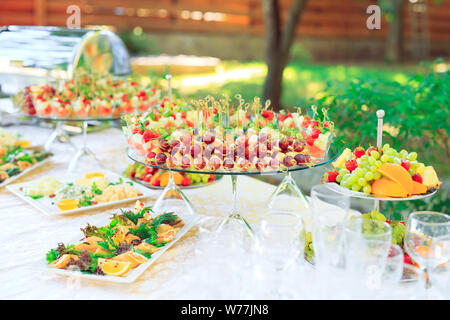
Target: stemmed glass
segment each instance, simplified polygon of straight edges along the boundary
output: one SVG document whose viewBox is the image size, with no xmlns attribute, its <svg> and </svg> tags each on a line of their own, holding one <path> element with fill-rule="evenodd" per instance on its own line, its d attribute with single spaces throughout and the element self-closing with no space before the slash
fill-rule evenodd
<svg viewBox="0 0 450 320">
<path fill-rule="evenodd" d="M 276 297 L 280 297 L 281 291 L 283 284 L 283 271 L 299 257 L 303 255 L 304 245 L 304 226 L 301 217 L 290 212 L 278 211 L 272 211 L 261 219 L 255 238 L 254 246 L 255 252 L 254 276 L 260 276 L 256 284 L 260 285 L 264 283 L 264 288 L 259 288 L 263 290 L 266 289 L 268 283 L 271 292 L 269 294 Z"/>
<path fill-rule="evenodd" d="M 434 239 L 429 252 L 427 264 L 427 270 L 429 277 L 431 290 L 436 294 L 438 298 L 445 299 L 450 299 L 450 234 L 446 234 L 448 235 L 441 236 Z"/>
<path fill-rule="evenodd" d="M 419 212 L 414 212 L 409 216 L 405 232 L 405 248 L 407 252 L 415 262 L 417 262 L 422 271 L 427 270 L 427 263 L 433 261 L 433 259 L 429 259 L 429 254 L 433 243 L 437 237 L 449 235 L 450 233 L 450 216 L 443 213 L 428 211 L 417 211 Z"/>
</svg>

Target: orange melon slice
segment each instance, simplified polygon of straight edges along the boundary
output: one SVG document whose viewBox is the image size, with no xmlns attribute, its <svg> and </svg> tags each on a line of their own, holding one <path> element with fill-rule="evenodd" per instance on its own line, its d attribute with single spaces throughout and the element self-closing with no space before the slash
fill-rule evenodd
<svg viewBox="0 0 450 320">
<path fill-rule="evenodd" d="M 164 187 L 168 185 L 170 175 L 168 171 L 167 171 L 160 175 L 160 186 Z M 183 177 L 180 173 L 176 172 L 173 172 L 173 175 L 174 181 L 176 185 L 180 185 L 183 179 Z"/>
<path fill-rule="evenodd" d="M 371 190 L 372 194 L 377 196 L 378 197 L 407 197 L 408 193 L 404 187 L 399 183 L 384 177 L 377 180 L 372 184 L 372 188 Z"/>
<path fill-rule="evenodd" d="M 408 171 L 400 165 L 392 163 L 384 163 L 378 168 L 378 172 L 379 172 L 385 177 L 400 184 L 406 191 L 408 196 L 413 193 L 413 186 L 412 179 Z"/>
<path fill-rule="evenodd" d="M 413 190 L 412 194 L 415 195 L 423 194 L 427 192 L 427 186 L 426 186 L 423 184 L 413 180 Z"/>
</svg>

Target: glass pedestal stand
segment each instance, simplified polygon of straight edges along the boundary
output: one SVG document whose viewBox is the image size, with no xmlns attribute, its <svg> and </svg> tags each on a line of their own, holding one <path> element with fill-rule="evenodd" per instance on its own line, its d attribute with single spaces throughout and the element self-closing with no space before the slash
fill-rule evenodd
<svg viewBox="0 0 450 320">
<path fill-rule="evenodd" d="M 95 161 L 101 168 L 105 168 L 102 164 L 97 158 L 93 152 L 87 147 L 87 133 L 88 121 L 86 120 L 81 120 L 83 124 L 82 127 L 83 131 L 82 136 L 83 142 L 82 147 L 78 149 L 75 155 L 71 161 L 70 162 L 68 168 L 68 173 L 73 172 L 76 166 L 80 159 L 84 156 L 88 156 L 95 160 Z"/>
<path fill-rule="evenodd" d="M 51 147 L 56 140 L 57 140 L 69 143 L 75 150 L 76 148 L 74 145 L 71 141 L 69 135 L 62 129 L 63 123 L 63 121 L 57 120 L 57 122 L 56 127 L 47 140 L 44 145 L 45 152 L 46 151 L 50 151 Z"/>
<path fill-rule="evenodd" d="M 195 214 L 195 210 L 191 202 L 176 184 L 175 184 L 172 170 L 169 170 L 169 178 L 168 185 L 164 189 L 161 194 L 158 198 L 153 207 L 153 211 L 158 214 L 169 212 L 174 212 L 182 217 L 187 214 L 191 215 Z"/>
<path fill-rule="evenodd" d="M 277 187 L 272 194 L 268 202 L 268 206 L 270 210 L 287 211 L 294 211 L 296 206 L 300 206 L 302 207 L 309 208 L 309 204 L 298 185 L 292 177 L 291 172 L 287 170 L 285 177 L 282 181 Z"/>
</svg>

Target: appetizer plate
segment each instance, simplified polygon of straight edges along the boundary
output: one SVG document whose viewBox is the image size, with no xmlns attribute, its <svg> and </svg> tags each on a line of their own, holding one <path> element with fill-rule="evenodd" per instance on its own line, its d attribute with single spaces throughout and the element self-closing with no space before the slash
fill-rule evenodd
<svg viewBox="0 0 450 320">
<path fill-rule="evenodd" d="M 110 171 L 104 170 L 100 172 L 104 173 L 106 178 L 111 182 L 116 182 L 122 179 L 124 183 L 131 182 L 133 187 L 137 189 L 142 195 L 135 197 L 114 201 L 98 203 L 90 206 L 69 210 L 62 211 L 58 207 L 55 200 L 53 198 L 45 197 L 37 199 L 34 199 L 29 196 L 25 195 L 24 191 L 22 191 L 30 182 L 12 185 L 7 187 L 8 190 L 44 214 L 49 216 L 71 214 L 78 213 L 94 209 L 113 206 L 115 205 L 137 200 L 153 195 L 146 187 L 138 184 L 131 180 Z M 77 178 L 83 178 L 80 176 L 69 179 L 66 178 L 62 179 L 57 179 L 64 183 L 71 183 Z"/>
<path fill-rule="evenodd" d="M 82 278 L 101 281 L 105 282 L 122 283 L 130 283 L 134 282 L 137 278 L 174 244 L 179 240 L 193 227 L 197 224 L 201 217 L 197 215 L 192 216 L 186 216 L 182 218 L 186 225 L 180 230 L 172 241 L 163 246 L 160 250 L 153 254 L 151 258 L 146 262 L 128 272 L 125 276 L 119 277 L 104 275 L 85 274 L 78 271 L 73 271 L 61 269 L 53 268 L 47 266 L 47 269 L 59 275 L 77 278 Z M 80 241 L 79 237 L 75 239 L 72 239 L 72 243 L 76 243 Z M 106 220 L 104 224 L 108 223 Z M 45 259 L 43 263 L 46 263 Z"/>
<path fill-rule="evenodd" d="M 45 164 L 51 160 L 51 156 L 48 157 L 42 161 L 38 162 L 16 175 L 14 175 L 1 183 L 0 184 L 0 188 L 1 188 L 7 185 L 25 175 L 39 167 Z"/>
<path fill-rule="evenodd" d="M 202 183 L 188 186 L 186 186 L 178 185 L 179 188 L 183 190 L 185 189 L 189 190 L 190 189 L 195 189 L 212 185 L 221 180 L 224 177 L 221 175 L 217 176 L 213 182 Z M 133 181 L 146 187 L 151 189 L 158 190 L 164 190 L 165 187 L 159 186 L 152 186 L 148 183 L 144 181 L 140 180 L 133 180 Z"/>
<path fill-rule="evenodd" d="M 380 198 L 360 192 L 350 190 L 341 186 L 336 183 L 326 183 L 327 187 L 336 192 L 353 197 L 372 200 L 393 201 L 404 201 L 417 200 L 427 198 L 432 196 L 437 193 L 438 190 L 436 189 L 426 194 L 420 195 L 414 195 L 410 197 L 402 198 L 398 198 L 388 197 Z"/>
</svg>

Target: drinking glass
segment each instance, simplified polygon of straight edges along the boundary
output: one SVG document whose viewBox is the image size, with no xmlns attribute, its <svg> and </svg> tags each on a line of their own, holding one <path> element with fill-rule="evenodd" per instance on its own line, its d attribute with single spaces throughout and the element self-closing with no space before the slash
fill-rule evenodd
<svg viewBox="0 0 450 320">
<path fill-rule="evenodd" d="M 280 211 L 273 211 L 261 219 L 255 238 L 254 249 L 254 275 L 265 288 L 259 288 L 263 291 L 268 290 L 267 294 L 271 297 L 280 297 L 284 279 L 284 270 L 294 263 L 297 258 L 303 256 L 304 248 L 304 227 L 302 219 L 297 215 L 290 212 Z"/>
<path fill-rule="evenodd" d="M 352 288 L 351 293 L 358 294 L 358 297 L 369 297 L 379 292 L 382 288 L 382 281 L 391 245 L 392 230 L 389 224 L 382 221 L 364 218 L 360 216 L 349 219 L 345 228 L 345 242 L 344 247 L 345 263 L 345 267 L 348 277 L 348 282 Z"/>
<path fill-rule="evenodd" d="M 425 281 L 425 274 L 421 269 L 409 264 L 403 264 L 402 276 L 400 280 L 399 285 L 393 286 L 384 299 L 405 300 L 421 300 L 426 298 Z"/>
<path fill-rule="evenodd" d="M 440 299 L 450 299 L 450 234 L 441 236 L 434 239 L 429 252 L 427 264 L 427 272 L 429 276 L 430 285 L 433 297 Z"/>
<path fill-rule="evenodd" d="M 391 245 L 386 261 L 385 270 L 384 268 L 382 279 L 383 285 L 389 288 L 393 286 L 398 285 L 402 277 L 404 256 L 403 251 L 401 247 L 397 245 Z"/>
<path fill-rule="evenodd" d="M 450 216 L 443 213 L 428 211 L 417 211 L 419 212 L 414 212 L 409 216 L 405 232 L 405 248 L 407 252 L 415 262 L 417 262 L 422 270 L 426 270 L 430 248 L 433 242 L 434 238 L 450 234 Z"/>
<path fill-rule="evenodd" d="M 336 192 L 323 185 L 313 186 L 311 193 L 311 231 L 312 241 L 314 248 L 314 263 L 318 268 L 325 267 L 337 267 L 342 261 L 342 251 L 344 227 L 348 214 L 350 206 L 350 197 Z"/>
</svg>

